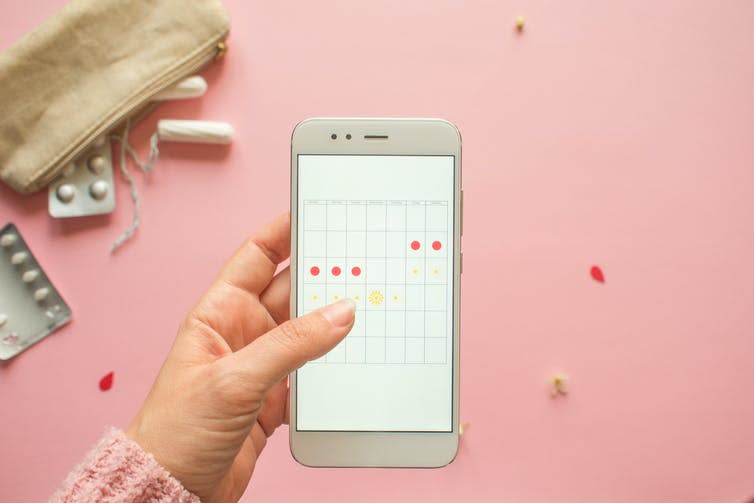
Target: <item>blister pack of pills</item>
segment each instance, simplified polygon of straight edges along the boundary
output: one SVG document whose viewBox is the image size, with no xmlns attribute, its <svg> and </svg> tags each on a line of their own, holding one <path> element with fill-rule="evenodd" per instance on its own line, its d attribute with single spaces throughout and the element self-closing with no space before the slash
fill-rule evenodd
<svg viewBox="0 0 754 503">
<path fill-rule="evenodd" d="M 0 231 L 0 360 L 8 360 L 69 322 L 71 318 L 71 310 L 54 287 L 18 231 L 14 224 L 7 224 Z"/>
<path fill-rule="evenodd" d="M 67 166 L 60 177 L 49 186 L 48 207 L 50 215 L 56 218 L 63 218 L 103 214 L 112 212 L 115 207 L 112 155 L 110 144 L 104 136 L 93 144 L 91 148 Z"/>
</svg>

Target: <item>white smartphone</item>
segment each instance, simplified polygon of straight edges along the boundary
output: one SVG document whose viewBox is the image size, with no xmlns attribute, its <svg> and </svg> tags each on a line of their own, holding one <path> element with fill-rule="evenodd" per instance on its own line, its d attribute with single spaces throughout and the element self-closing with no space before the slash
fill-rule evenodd
<svg viewBox="0 0 754 503">
<path fill-rule="evenodd" d="M 457 452 L 459 436 L 459 353 L 462 196 L 461 185 L 461 138 L 456 126 L 440 119 L 338 119 L 314 118 L 299 123 L 292 134 L 291 237 L 291 317 L 299 316 L 348 296 L 357 303 L 355 325 L 347 337 L 326 355 L 303 366 L 290 377 L 290 448 L 295 459 L 304 465 L 322 467 L 440 467 L 452 462 Z"/>
</svg>

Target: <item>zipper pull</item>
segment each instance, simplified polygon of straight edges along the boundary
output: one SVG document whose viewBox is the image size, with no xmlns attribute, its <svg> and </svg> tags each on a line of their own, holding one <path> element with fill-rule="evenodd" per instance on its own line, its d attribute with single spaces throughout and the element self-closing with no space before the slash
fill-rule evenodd
<svg viewBox="0 0 754 503">
<path fill-rule="evenodd" d="M 216 46 L 217 52 L 215 56 L 215 59 L 219 59 L 223 58 L 227 51 L 227 46 L 226 41 L 222 40 L 218 42 Z"/>
</svg>

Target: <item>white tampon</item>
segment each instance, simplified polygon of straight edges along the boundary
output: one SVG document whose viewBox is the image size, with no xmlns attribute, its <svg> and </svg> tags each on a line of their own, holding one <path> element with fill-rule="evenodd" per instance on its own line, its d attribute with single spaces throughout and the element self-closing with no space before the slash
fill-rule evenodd
<svg viewBox="0 0 754 503">
<path fill-rule="evenodd" d="M 175 100 L 193 98 L 199 97 L 204 95 L 208 87 L 207 83 L 203 77 L 196 75 L 185 79 L 171 87 L 160 92 L 153 97 L 151 101 Z"/>
<path fill-rule="evenodd" d="M 128 134 L 131 124 L 127 118 L 124 131 L 121 137 L 117 137 L 121 144 L 120 161 L 120 168 L 130 186 L 131 196 L 134 203 L 134 213 L 132 224 L 112 243 L 111 252 L 115 251 L 133 235 L 139 227 L 140 221 L 139 213 L 140 203 L 136 187 L 128 171 L 125 158 L 127 152 L 138 167 L 147 173 L 152 171 L 159 155 L 159 149 L 158 144 L 163 141 L 188 142 L 198 143 L 227 145 L 232 142 L 234 131 L 231 125 L 223 122 L 167 119 L 158 121 L 157 129 L 150 139 L 150 152 L 148 160 L 145 162 L 138 159 L 133 149 L 128 143 Z M 89 192 L 96 198 L 98 191 L 93 185 Z"/>
<path fill-rule="evenodd" d="M 227 145 L 231 143 L 234 131 L 230 124 L 222 122 L 185 120 L 159 120 L 157 127 L 157 135 L 160 141 L 168 141 Z"/>
</svg>

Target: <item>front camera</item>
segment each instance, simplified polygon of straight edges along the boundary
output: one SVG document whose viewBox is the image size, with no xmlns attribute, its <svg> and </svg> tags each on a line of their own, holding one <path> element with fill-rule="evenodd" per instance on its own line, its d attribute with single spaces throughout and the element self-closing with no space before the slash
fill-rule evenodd
<svg viewBox="0 0 754 503">
<path fill-rule="evenodd" d="M 332 140 L 336 140 L 337 138 L 337 134 L 333 133 L 332 135 L 331 133 L 331 138 Z"/>
</svg>

